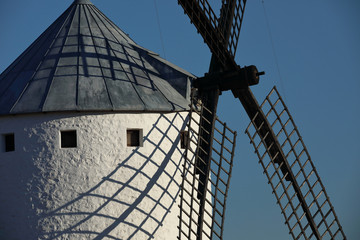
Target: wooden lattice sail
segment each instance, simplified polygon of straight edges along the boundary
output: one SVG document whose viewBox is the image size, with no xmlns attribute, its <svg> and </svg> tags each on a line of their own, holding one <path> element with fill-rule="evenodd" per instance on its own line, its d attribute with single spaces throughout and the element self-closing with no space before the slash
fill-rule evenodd
<svg viewBox="0 0 360 240">
<path fill-rule="evenodd" d="M 239 67 L 234 59 L 247 0 L 223 0 L 219 16 L 215 12 L 207 0 L 178 0 L 180 4 L 207 44 L 212 53 L 212 57 L 208 73 L 201 77 L 194 80 L 193 85 L 198 92 L 198 98 L 201 102 L 198 113 L 196 118 L 192 114 L 198 110 L 192 109 L 190 115 L 190 122 L 194 122 L 198 118 L 198 124 L 194 131 L 191 123 L 188 151 L 192 153 L 193 158 L 188 157 L 184 169 L 180 221 L 180 239 L 201 239 L 218 237 L 222 239 L 222 224 L 219 236 L 214 231 L 214 222 L 218 219 L 211 214 L 217 213 L 216 206 L 211 205 L 218 200 L 211 201 L 211 190 L 215 189 L 211 185 L 219 176 L 211 172 L 213 164 L 212 159 L 213 146 L 217 141 L 214 134 L 217 122 L 216 113 L 218 99 L 223 91 L 231 90 L 235 98 L 239 99 L 252 123 L 246 131 L 249 136 L 275 194 L 293 239 L 346 239 L 345 235 L 318 175 L 292 119 L 275 88 L 260 107 L 249 86 L 258 84 L 260 76 L 265 72 L 259 72 L 255 66 Z M 270 101 L 271 97 L 275 97 L 276 101 Z M 281 105 L 282 109 L 278 110 Z"/>
<path fill-rule="evenodd" d="M 200 133 L 207 130 L 202 128 L 202 121 L 210 121 L 205 117 L 206 113 L 213 114 L 199 102 L 193 98 L 189 118 L 187 129 L 187 144 L 183 174 L 183 179 L 181 191 L 179 234 L 179 239 L 217 239 L 222 239 L 226 204 L 227 197 L 232 169 L 235 143 L 236 139 L 236 132 L 232 131 L 226 124 L 221 122 L 216 116 L 213 142 L 211 148 L 211 155 L 209 164 L 203 156 L 209 155 L 202 146 L 202 143 L 210 144 L 203 139 Z"/>
<path fill-rule="evenodd" d="M 260 111 L 252 120 L 246 131 L 255 149 L 257 156 L 275 196 L 280 207 L 291 236 L 295 239 L 346 239 L 343 231 L 329 198 L 297 128 L 284 102 L 275 86 L 261 105 L 261 111 L 265 114 L 266 118 L 259 122 Z M 272 130 L 267 130 L 263 133 L 266 120 L 271 125 Z M 267 141 L 271 135 L 275 136 L 278 141 Z"/>
</svg>

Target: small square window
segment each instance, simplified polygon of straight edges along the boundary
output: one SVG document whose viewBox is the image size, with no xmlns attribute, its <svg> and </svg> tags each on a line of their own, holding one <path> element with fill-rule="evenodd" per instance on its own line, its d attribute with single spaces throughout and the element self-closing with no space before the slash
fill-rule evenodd
<svg viewBox="0 0 360 240">
<path fill-rule="evenodd" d="M 188 143 L 189 132 L 187 131 L 181 131 L 180 134 L 180 141 L 181 149 L 185 149 Z"/>
<path fill-rule="evenodd" d="M 142 146 L 143 145 L 142 138 L 142 129 L 127 129 L 127 146 L 132 147 Z"/>
<path fill-rule="evenodd" d="M 10 152 L 15 151 L 15 140 L 14 133 L 10 133 L 12 134 L 4 134 L 3 137 L 5 145 L 5 152 Z"/>
<path fill-rule="evenodd" d="M 77 137 L 76 130 L 67 130 L 65 131 L 61 131 L 61 148 L 76 148 L 77 146 Z"/>
</svg>

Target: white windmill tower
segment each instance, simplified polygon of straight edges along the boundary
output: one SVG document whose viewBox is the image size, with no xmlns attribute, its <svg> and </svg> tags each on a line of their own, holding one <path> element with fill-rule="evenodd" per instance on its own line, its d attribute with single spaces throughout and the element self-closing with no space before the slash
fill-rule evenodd
<svg viewBox="0 0 360 240">
<path fill-rule="evenodd" d="M 139 46 L 124 33 L 88 0 L 75 0 L 67 10 L 22 54 L 0 75 L 0 141 L 0 239 L 43 239 L 169 239 L 178 235 L 179 209 L 177 201 L 181 182 L 181 167 L 184 150 L 181 145 L 181 134 L 186 126 L 192 75 L 164 60 L 154 53 Z"/>
</svg>

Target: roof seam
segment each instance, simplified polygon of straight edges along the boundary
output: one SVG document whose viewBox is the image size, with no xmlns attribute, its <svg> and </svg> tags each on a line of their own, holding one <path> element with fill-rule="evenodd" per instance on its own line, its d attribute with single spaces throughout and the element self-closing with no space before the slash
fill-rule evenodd
<svg viewBox="0 0 360 240">
<path fill-rule="evenodd" d="M 52 82 L 48 83 L 48 91 L 43 102 L 42 111 L 47 101 L 47 100 L 51 87 L 52 86 L 55 74 L 57 72 L 58 66 L 60 60 L 60 56 L 56 59 L 56 63 L 53 65 L 56 66 L 53 70 L 51 74 L 51 81 Z M 74 17 L 72 17 L 69 27 L 65 36 L 67 37 L 65 39 L 64 37 L 63 43 L 59 52 L 61 55 L 63 52 L 63 50 L 66 43 L 68 39 L 69 34 L 72 24 L 74 20 Z M 76 12 L 77 8 L 76 6 L 75 8 L 73 8 L 70 14 L 69 14 L 67 18 L 64 22 L 61 29 L 66 25 L 70 16 L 74 16 Z M 60 29 L 57 36 L 60 34 L 61 30 Z"/>
<path fill-rule="evenodd" d="M 128 75 L 128 74 L 125 70 L 122 62 L 119 62 L 119 63 L 123 69 L 125 74 L 129 80 L 130 83 L 134 89 L 142 103 L 143 103 L 144 109 L 146 109 L 146 104 L 142 98 L 136 86 L 135 86 L 133 81 L 131 81 L 131 79 Z M 123 48 L 124 53 L 126 53 L 126 51 L 123 45 L 120 46 Z M 128 54 L 124 54 L 127 59 L 128 59 Z M 129 66 L 130 68 L 130 65 Z"/>
<path fill-rule="evenodd" d="M 78 43 L 77 50 L 77 65 L 76 69 L 77 73 L 76 80 L 76 87 L 75 100 L 76 108 L 78 108 L 79 104 L 79 84 L 80 66 L 80 57 L 81 55 L 80 50 L 81 52 L 80 46 L 81 48 L 80 43 L 82 35 L 81 33 L 81 29 L 82 28 L 78 27 L 78 34 L 77 39 Z M 78 20 L 80 24 L 81 15 L 81 11 L 79 9 Z"/>
<path fill-rule="evenodd" d="M 119 42 L 117 38 L 113 33 L 103 21 L 103 19 L 107 20 L 107 19 L 94 5 L 93 9 L 95 13 L 103 25 L 112 36 L 114 38 L 114 42 L 116 42 L 121 46 L 123 46 L 124 45 L 120 42 Z M 107 37 L 106 39 L 106 43 L 107 41 L 108 46 L 111 50 L 111 51 L 114 56 L 114 57 L 118 59 L 116 52 L 109 43 Z M 127 75 L 127 74 L 124 69 L 120 61 L 117 61 L 120 65 L 123 71 L 127 77 L 131 85 L 132 85 L 132 83 Z M 125 52 L 124 50 L 124 54 L 125 56 Z M 102 16 L 102 18 L 99 17 Z M 112 28 L 114 29 L 113 26 Z M 103 32 L 102 29 L 101 31 Z"/>
<path fill-rule="evenodd" d="M 123 70 L 129 81 L 134 90 L 143 104 L 144 108 L 145 109 L 146 109 L 146 105 L 143 99 L 142 99 L 140 94 L 138 90 L 134 85 L 134 84 L 131 80 L 124 68 L 123 63 L 120 61 L 118 61 L 118 62 Z M 111 34 L 112 34 L 114 38 L 117 42 L 123 49 L 124 54 L 128 60 L 128 54 L 126 54 L 126 51 L 123 44 L 120 42 L 118 40 L 113 34 L 111 30 L 110 32 L 110 29 L 108 29 Z M 104 16 L 100 10 L 99 10 L 94 6 L 93 5 L 94 10 L 98 13 L 103 16 L 104 19 L 108 21 L 109 19 L 105 16 L 104 18 Z M 116 56 L 115 51 L 112 49 L 115 56 Z M 112 25 L 112 27 L 116 30 L 117 26 L 115 29 Z M 106 28 L 108 27 L 104 24 L 106 27 Z M 122 35 L 121 33 L 120 35 Z"/>
<path fill-rule="evenodd" d="M 104 77 L 104 73 L 102 68 L 102 64 L 101 63 L 99 54 L 97 48 L 96 44 L 95 46 L 94 36 L 92 32 L 92 30 L 89 23 L 89 17 L 87 11 L 88 9 L 85 10 L 85 7 L 84 10 L 84 11 L 87 23 L 88 23 L 90 34 L 91 32 L 91 37 L 94 44 L 95 51 L 97 56 L 97 58 L 99 65 L 102 76 L 103 81 L 106 88 L 106 92 L 109 100 L 113 110 L 114 108 L 111 98 L 109 94 L 108 88 Z M 91 12 L 89 10 L 89 14 L 92 16 Z M 102 31 L 101 30 L 97 24 L 96 24 L 98 27 L 100 31 Z"/>
<path fill-rule="evenodd" d="M 47 92 L 42 102 L 42 109 L 43 111 L 46 102 L 49 95 L 50 90 L 53 83 L 54 77 L 58 67 L 59 61 L 60 58 L 57 60 L 55 69 L 52 71 L 51 76 L 52 77 L 48 79 L 51 79 L 50 83 L 47 84 Z M 76 9 L 72 10 L 68 17 L 64 22 L 61 29 L 65 26 L 68 21 L 68 20 L 71 15 L 74 16 L 77 9 L 75 8 Z M 65 40 L 64 39 L 64 43 L 62 46 L 61 53 L 63 50 L 64 46 L 66 43 L 68 39 L 68 35 L 70 31 L 71 28 L 69 27 L 68 31 L 66 36 L 67 36 Z M 54 45 L 56 37 L 53 41 L 49 48 L 47 53 L 48 53 L 53 45 Z M 74 18 L 73 16 L 70 26 L 72 25 Z M 58 37 L 61 31 L 61 30 L 57 33 L 57 37 Z M 47 56 L 47 55 L 48 54 L 44 55 Z"/>
<path fill-rule="evenodd" d="M 136 44 L 131 38 L 130 36 L 129 38 L 129 35 L 125 33 L 120 29 L 119 28 L 115 23 L 108 18 L 94 5 L 93 4 L 94 11 L 95 9 L 97 13 L 98 12 L 101 16 L 102 15 L 105 20 L 110 24 L 115 31 L 125 39 L 126 39 L 129 44 Z M 130 40 L 131 42 L 128 41 Z"/>
<path fill-rule="evenodd" d="M 97 54 L 98 56 L 99 65 L 100 67 L 103 79 L 106 89 L 107 95 L 109 99 L 111 105 L 114 110 L 115 108 L 115 107 L 112 100 L 110 95 L 109 90 L 105 77 L 104 72 L 101 61 L 99 59 L 99 55 Z M 108 46 L 108 42 L 107 38 L 106 38 L 104 33 L 100 27 L 97 21 L 95 21 L 96 25 L 97 25 L 97 26 L 102 34 L 105 41 Z M 95 18 L 91 12 L 89 10 L 89 14 L 93 17 L 92 18 L 95 20 Z M 99 20 L 101 21 L 100 18 Z M 95 48 L 96 50 L 96 45 Z M 97 50 L 95 51 L 97 52 Z M 109 61 L 111 61 L 110 59 Z M 90 30 L 91 32 L 91 29 Z"/>
</svg>

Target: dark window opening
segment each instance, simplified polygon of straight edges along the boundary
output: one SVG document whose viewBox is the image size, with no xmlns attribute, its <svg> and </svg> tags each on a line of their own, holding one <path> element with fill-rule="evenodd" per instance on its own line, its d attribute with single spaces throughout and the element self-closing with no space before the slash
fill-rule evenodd
<svg viewBox="0 0 360 240">
<path fill-rule="evenodd" d="M 180 141 L 181 149 L 185 149 L 188 143 L 189 133 L 188 131 L 181 131 L 180 134 Z"/>
<path fill-rule="evenodd" d="M 15 151 L 15 141 L 14 134 L 6 134 L 5 136 L 4 134 L 5 144 L 5 152 L 10 152 Z"/>
<path fill-rule="evenodd" d="M 142 130 L 140 129 L 128 129 L 127 132 L 127 146 L 131 147 L 142 146 Z"/>
<path fill-rule="evenodd" d="M 61 148 L 76 148 L 77 146 L 77 137 L 76 130 L 69 130 L 67 131 L 61 131 Z"/>
</svg>

